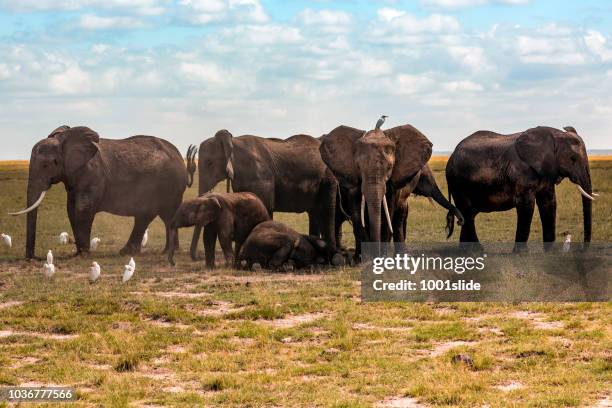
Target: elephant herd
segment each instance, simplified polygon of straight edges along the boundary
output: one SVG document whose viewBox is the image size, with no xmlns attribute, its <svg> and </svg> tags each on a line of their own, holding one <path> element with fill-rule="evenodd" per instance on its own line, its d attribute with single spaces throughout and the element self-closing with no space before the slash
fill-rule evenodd
<svg viewBox="0 0 612 408">
<path fill-rule="evenodd" d="M 67 192 L 67 213 L 74 234 L 77 254 L 88 253 L 93 220 L 98 211 L 135 218 L 134 228 L 121 254 L 139 253 L 143 234 L 152 220 L 159 215 L 166 227 L 166 250 L 171 264 L 178 244 L 178 228 L 195 226 L 190 253 L 195 261 L 202 229 L 207 267 L 215 267 L 215 244 L 218 238 L 227 263 L 278 267 L 289 262 L 299 267 L 317 263 L 341 264 L 341 225 L 347 220 L 352 223 L 356 243 L 355 260 L 359 260 L 362 242 L 405 242 L 408 210 L 407 199 L 410 193 L 429 197 L 448 210 L 446 221 L 448 237 L 453 233 L 455 218 L 461 227 L 460 242 L 478 242 L 474 220 L 478 213 L 516 209 L 518 215 L 514 250 L 521 251 L 528 238 L 534 207 L 537 203 L 542 224 L 544 247 L 548 250 L 555 239 L 556 206 L 555 185 L 567 177 L 576 185 L 582 195 L 585 244 L 591 241 L 591 202 L 594 198 L 585 144 L 574 128 L 566 127 L 562 130 L 541 126 L 508 136 L 481 130 L 462 140 L 448 160 L 446 174 L 449 189 L 448 200 L 439 190 L 428 163 L 432 153 L 432 143 L 416 128 L 408 124 L 388 129 L 363 130 L 341 125 L 319 138 L 301 134 L 282 139 L 246 135 L 234 137 L 228 130 L 222 130 L 200 144 L 199 152 L 191 145 L 185 162 L 179 151 L 169 142 L 153 136 L 135 136 L 119 140 L 103 139 L 91 128 L 61 126 L 32 148 L 27 191 L 27 208 L 14 214 L 27 214 L 26 258 L 34 258 L 38 208 L 52 184 L 63 183 Z M 301 234 L 272 219 L 275 212 L 308 213 L 308 234 Z M 183 202 L 184 190 L 192 185 L 196 168 L 195 154 L 198 154 L 199 198 Z M 224 180 L 227 186 L 227 193 L 213 193 L 213 188 Z"/>
</svg>

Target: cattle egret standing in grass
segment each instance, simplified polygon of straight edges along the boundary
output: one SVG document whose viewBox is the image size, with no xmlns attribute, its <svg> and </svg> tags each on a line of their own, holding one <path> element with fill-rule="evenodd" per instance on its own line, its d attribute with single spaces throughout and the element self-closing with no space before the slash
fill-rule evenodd
<svg viewBox="0 0 612 408">
<path fill-rule="evenodd" d="M 47 258 L 47 264 L 52 265 L 53 265 L 53 260 L 54 260 L 52 251 L 50 249 L 47 254 L 46 260 Z"/>
<path fill-rule="evenodd" d="M 122 281 L 124 283 L 131 279 L 132 275 L 133 276 L 135 268 L 133 268 L 129 265 L 125 265 L 123 274 Z"/>
<path fill-rule="evenodd" d="M 90 245 L 91 250 L 95 250 L 97 249 L 100 242 L 101 241 L 100 238 L 96 237 L 91 240 Z"/>
<path fill-rule="evenodd" d="M 53 264 L 45 263 L 43 267 L 43 271 L 44 275 L 48 278 L 51 278 L 55 272 L 55 267 Z"/>
<path fill-rule="evenodd" d="M 62 245 L 67 245 L 69 242 L 69 236 L 67 232 L 62 232 L 59 236 L 59 243 Z"/>
<path fill-rule="evenodd" d="M 144 234 L 143 237 L 141 245 L 143 248 L 146 247 L 148 240 L 148 235 L 149 229 L 146 229 Z"/>
<path fill-rule="evenodd" d="M 5 245 L 10 248 L 12 247 L 12 240 L 11 236 L 3 233 L 3 234 L 0 235 L 4 244 Z"/>
<path fill-rule="evenodd" d="M 133 269 L 137 268 L 136 267 L 136 265 L 133 257 L 131 257 L 129 262 L 128 265 Z"/>
<path fill-rule="evenodd" d="M 95 283 L 98 279 L 100 277 L 101 271 L 100 265 L 96 262 L 94 261 L 91 266 L 90 269 L 89 279 L 90 283 Z"/>
<path fill-rule="evenodd" d="M 564 232 L 565 238 L 563 245 L 563 252 L 568 252 L 570 251 L 571 243 L 571 234 L 568 233 L 570 232 L 566 232 L 565 234 Z"/>
</svg>

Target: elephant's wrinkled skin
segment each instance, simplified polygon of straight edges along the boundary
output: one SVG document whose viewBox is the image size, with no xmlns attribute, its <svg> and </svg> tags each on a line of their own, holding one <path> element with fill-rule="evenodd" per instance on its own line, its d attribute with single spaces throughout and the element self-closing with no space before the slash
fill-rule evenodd
<svg viewBox="0 0 612 408">
<path fill-rule="evenodd" d="M 474 221 L 475 216 L 480 212 L 504 211 L 516 208 L 518 217 L 515 239 L 515 251 L 520 251 L 528 239 L 535 203 L 538 207 L 543 231 L 544 248 L 549 249 L 555 240 L 556 216 L 556 204 L 555 185 L 567 177 L 584 191 L 582 199 L 583 209 L 584 243 L 591 241 L 592 205 L 592 187 L 588 159 L 584 142 L 573 127 L 566 127 L 562 130 L 546 127 L 535 127 L 519 133 L 504 135 L 488 131 L 479 131 L 466 138 L 458 145 L 447 162 L 446 173 L 450 195 L 465 218 L 460 237 L 460 242 L 478 242 Z"/>
<path fill-rule="evenodd" d="M 209 268 L 214 268 L 215 262 L 215 245 L 218 236 L 227 266 L 232 266 L 244 242 L 254 227 L 260 223 L 270 219 L 268 212 L 259 198 L 251 193 L 209 193 L 199 197 L 183 202 L 172 219 L 171 228 L 171 236 L 177 235 L 177 229 L 197 225 L 205 228 L 204 240 L 206 264 Z M 168 256 L 169 263 L 174 265 L 174 246 L 171 244 Z M 235 241 L 235 250 L 232 252 L 232 241 Z"/>
<path fill-rule="evenodd" d="M 393 228 L 393 236 L 395 240 L 403 242 L 404 238 L 407 207 L 400 208 L 401 189 L 408 188 L 404 192 L 404 198 L 417 188 L 422 173 L 431 175 L 426 164 L 431 156 L 432 144 L 421 132 L 409 125 L 404 125 L 385 130 L 372 130 L 367 132 L 346 126 L 340 126 L 322 137 L 321 156 L 337 178 L 341 186 L 343 208 L 352 219 L 356 244 L 356 258 L 360 253 L 361 242 L 368 240 L 374 242 L 386 241 L 391 238 L 389 226 Z M 454 209 L 439 193 L 433 177 L 424 177 L 419 191 L 423 194 L 432 197 L 447 209 Z M 384 209 L 386 203 L 389 215 L 388 219 Z M 362 207 L 364 216 L 361 221 Z"/>
<path fill-rule="evenodd" d="M 54 184 L 62 182 L 67 190 L 67 213 L 74 235 L 78 254 L 89 252 L 91 230 L 95 215 L 100 211 L 122 216 L 131 216 L 135 218 L 135 225 L 127 243 L 121 253 L 136 253 L 140 251 L 144 232 L 154 218 L 160 215 L 166 226 L 166 250 L 169 245 L 168 241 L 170 221 L 181 202 L 184 191 L 193 178 L 194 162 L 188 162 L 189 172 L 186 168 L 182 155 L 170 142 L 151 136 L 135 136 L 120 140 L 103 139 L 94 131 L 86 127 L 74 127 L 62 126 L 51 133 L 47 138 L 40 141 L 33 147 L 30 161 L 27 194 L 27 205 L 30 209 L 27 216 L 26 258 L 35 257 L 35 247 L 37 216 L 37 207 L 42 201 L 40 197 Z"/>
<path fill-rule="evenodd" d="M 249 269 L 255 262 L 265 268 L 276 269 L 287 263 L 291 263 L 298 268 L 309 266 L 315 264 L 328 264 L 332 262 L 339 265 L 341 256 L 334 248 L 318 237 L 301 234 L 283 224 L 276 221 L 271 220 L 259 224 L 253 230 L 243 245 L 239 255 L 239 262 L 245 261 Z"/>
<path fill-rule="evenodd" d="M 210 191 L 220 181 L 227 180 L 229 193 L 230 181 L 234 192 L 252 192 L 260 198 L 271 215 L 277 211 L 284 212 L 309 213 L 309 234 L 320 236 L 331 246 L 335 246 L 334 223 L 337 183 L 333 175 L 322 160 L 319 151 L 320 141 L 308 135 L 296 135 L 285 140 L 247 135 L 235 137 L 226 130 L 219 130 L 214 137 L 201 142 L 199 153 L 199 191 L 200 195 Z M 192 259 L 196 259 L 197 244 L 201 228 L 196 226 L 193 237 L 191 251 Z"/>
</svg>

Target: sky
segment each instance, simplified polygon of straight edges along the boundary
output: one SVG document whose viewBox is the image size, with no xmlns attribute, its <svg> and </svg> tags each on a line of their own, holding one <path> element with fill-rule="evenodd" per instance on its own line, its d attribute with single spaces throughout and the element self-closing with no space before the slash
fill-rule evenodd
<svg viewBox="0 0 612 408">
<path fill-rule="evenodd" d="M 451 151 L 461 139 L 482 128 L 508 134 L 539 125 L 575 127 L 590 149 L 612 149 L 612 2 L 601 0 L 341 0 L 337 1 L 253 0 L 0 0 L 0 160 L 29 158 L 32 145 L 61 125 L 87 125 L 106 138 L 120 138 L 147 133 L 170 140 L 184 152 L 190 143 L 197 144 L 225 127 L 236 136 L 246 134 L 285 138 L 299 132 L 319 136 L 342 124 L 370 130 L 381 114 L 389 115 L 385 127 L 409 123 L 423 132 L 434 143 L 434 151 Z"/>
</svg>

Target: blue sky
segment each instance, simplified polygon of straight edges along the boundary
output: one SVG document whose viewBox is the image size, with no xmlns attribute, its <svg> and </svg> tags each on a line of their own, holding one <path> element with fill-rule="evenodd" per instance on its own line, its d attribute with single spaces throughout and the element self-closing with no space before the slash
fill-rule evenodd
<svg viewBox="0 0 612 408">
<path fill-rule="evenodd" d="M 609 135 L 612 125 L 612 5 L 611 1 L 477 0 L 350 1 L 194 0 L 0 0 L 0 137 L 7 141 L 0 152 L 0 159 L 27 158 L 33 144 L 61 124 L 90 126 L 104 137 L 119 138 L 137 134 L 154 134 L 173 141 L 181 150 L 226 128 L 236 135 L 247 133 L 282 138 L 301 132 L 318 136 L 341 124 L 371 128 L 380 114 L 389 114 L 388 126 L 411 122 L 433 141 L 435 150 L 452 150 L 461 139 L 479 129 L 512 132 L 538 125 L 575 126 L 590 148 L 612 148 Z"/>
</svg>

